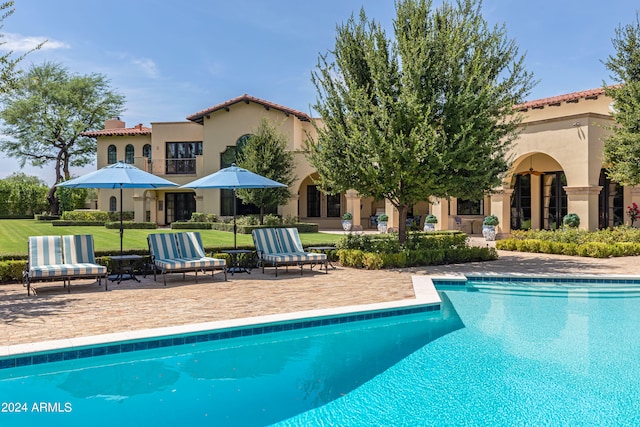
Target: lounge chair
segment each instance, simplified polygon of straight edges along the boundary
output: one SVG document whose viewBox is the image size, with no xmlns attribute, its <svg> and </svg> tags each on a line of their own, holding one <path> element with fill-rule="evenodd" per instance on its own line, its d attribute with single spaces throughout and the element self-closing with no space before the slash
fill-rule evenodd
<svg viewBox="0 0 640 427">
<path fill-rule="evenodd" d="M 325 265 L 325 272 L 328 273 L 326 254 L 305 252 L 301 243 L 298 232 L 296 228 L 261 228 L 252 231 L 252 236 L 258 257 L 263 273 L 267 263 L 275 267 L 275 274 L 277 278 L 278 266 L 284 266 L 295 265 L 300 267 L 301 276 L 303 273 L 303 264 L 310 264 L 312 269 L 315 264 Z"/>
<path fill-rule="evenodd" d="M 107 290 L 106 267 L 98 264 L 95 261 L 93 238 L 91 235 L 67 235 L 63 236 L 30 236 L 28 243 L 28 259 L 27 266 L 23 275 L 29 296 L 33 288 L 31 284 L 35 281 L 62 279 L 64 285 L 70 293 L 71 280 L 77 278 L 96 278 L 100 286 L 102 278 L 105 278 L 105 290 Z"/>
<path fill-rule="evenodd" d="M 156 274 L 156 270 L 160 270 L 163 276 L 165 287 L 166 285 L 166 273 L 182 272 L 184 278 L 184 273 L 191 271 L 195 272 L 195 281 L 197 284 L 197 275 L 198 271 L 202 271 L 211 270 L 212 277 L 215 269 L 220 269 L 224 272 L 225 282 L 227 279 L 226 260 L 208 257 L 205 256 L 200 235 L 198 232 L 182 232 L 178 233 L 157 233 L 148 235 L 148 242 L 155 282 L 157 279 Z"/>
</svg>

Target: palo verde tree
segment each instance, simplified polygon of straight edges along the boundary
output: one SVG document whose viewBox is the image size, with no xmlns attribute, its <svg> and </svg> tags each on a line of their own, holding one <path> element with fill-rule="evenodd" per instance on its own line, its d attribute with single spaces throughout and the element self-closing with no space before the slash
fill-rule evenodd
<svg viewBox="0 0 640 427">
<path fill-rule="evenodd" d="M 108 81 L 103 75 L 95 74 L 82 76 L 70 74 L 67 69 L 58 64 L 46 62 L 41 65 L 31 67 L 27 73 L 18 79 L 16 89 L 1 95 L 2 109 L 0 116 L 4 123 L 2 132 L 7 139 L 0 141 L 0 150 L 10 157 L 17 158 L 22 167 L 27 163 L 37 167 L 42 167 L 53 162 L 56 174 L 56 184 L 70 178 L 69 166 L 84 166 L 95 160 L 96 150 L 96 139 L 82 136 L 82 132 L 101 129 L 106 119 L 119 115 L 123 111 L 124 97 L 111 90 Z M 58 200 L 55 196 L 56 186 L 50 188 L 48 198 L 51 214 L 58 214 Z"/>
<path fill-rule="evenodd" d="M 532 76 L 524 67 L 524 55 L 519 55 L 516 43 L 507 37 L 505 26 L 490 27 L 480 14 L 481 1 L 459 0 L 453 5 L 445 1 L 438 10 L 432 10 L 432 2 L 424 0 L 397 0 L 394 24 L 395 41 L 389 39 L 379 23 L 368 19 L 363 9 L 357 22 L 353 16 L 345 24 L 338 27 L 335 48 L 329 53 L 321 56 L 312 77 L 318 93 L 315 109 L 323 120 L 323 125 L 317 127 L 317 141 L 307 140 L 308 158 L 320 175 L 319 185 L 326 192 L 341 192 L 354 188 L 363 197 L 388 200 L 399 212 L 399 239 L 403 243 L 406 237 L 406 216 L 409 207 L 432 196 L 443 197 L 479 198 L 501 184 L 501 177 L 508 169 L 509 163 L 505 156 L 510 144 L 517 136 L 517 126 L 521 119 L 513 110 L 514 104 L 523 102 L 533 85 Z"/>
<path fill-rule="evenodd" d="M 640 20 L 637 12 L 635 23 L 617 27 L 615 31 L 615 36 L 612 40 L 616 55 L 610 55 L 604 64 L 611 73 L 611 77 L 617 84 L 605 87 L 605 93 L 613 99 L 613 117 L 616 125 L 610 127 L 611 134 L 604 140 L 604 152 L 605 162 L 608 166 L 608 177 L 624 185 L 640 185 Z"/>
<path fill-rule="evenodd" d="M 248 138 L 246 143 L 238 153 L 238 166 L 286 185 L 287 187 L 278 188 L 252 189 L 237 189 L 237 196 L 246 204 L 254 204 L 260 208 L 260 224 L 263 224 L 265 208 L 286 204 L 291 195 L 288 187 L 295 181 L 293 152 L 287 151 L 287 138 L 277 131 L 276 127 L 263 117 L 256 131 Z"/>
</svg>

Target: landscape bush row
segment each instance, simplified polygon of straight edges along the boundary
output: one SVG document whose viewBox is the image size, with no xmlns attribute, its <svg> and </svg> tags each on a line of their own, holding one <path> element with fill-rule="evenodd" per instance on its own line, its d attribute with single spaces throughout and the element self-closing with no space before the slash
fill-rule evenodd
<svg viewBox="0 0 640 427">
<path fill-rule="evenodd" d="M 495 249 L 487 247 L 470 247 L 467 242 L 467 235 L 463 233 L 428 233 L 417 232 L 408 234 L 405 243 L 401 245 L 398 240 L 397 235 L 369 235 L 353 233 L 348 234 L 337 245 L 337 253 L 340 263 L 344 266 L 371 269 L 397 268 L 494 260 L 498 257 Z"/>
<path fill-rule="evenodd" d="M 600 258 L 640 255 L 640 229 L 627 226 L 621 226 L 611 229 L 604 229 L 596 231 L 588 231 L 571 228 L 564 230 L 513 230 L 510 238 L 496 241 L 496 249 L 513 251 L 567 255 Z"/>
</svg>

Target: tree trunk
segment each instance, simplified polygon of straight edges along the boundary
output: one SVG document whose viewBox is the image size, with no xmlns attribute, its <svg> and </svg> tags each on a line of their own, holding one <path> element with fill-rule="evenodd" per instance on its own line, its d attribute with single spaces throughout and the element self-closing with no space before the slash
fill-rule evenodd
<svg viewBox="0 0 640 427">
<path fill-rule="evenodd" d="M 399 216 L 398 230 L 399 242 L 402 246 L 406 240 L 406 221 L 408 209 L 408 206 L 404 205 L 399 205 L 397 208 Z"/>
<path fill-rule="evenodd" d="M 265 207 L 266 206 L 262 205 L 260 207 L 259 217 L 259 221 L 260 225 L 263 225 L 264 223 L 264 219 Z"/>
<path fill-rule="evenodd" d="M 47 200 L 49 204 L 49 211 L 50 215 L 58 215 L 59 213 L 59 200 L 56 195 L 56 188 L 57 188 L 54 184 L 52 187 L 51 186 L 47 195 Z"/>
</svg>

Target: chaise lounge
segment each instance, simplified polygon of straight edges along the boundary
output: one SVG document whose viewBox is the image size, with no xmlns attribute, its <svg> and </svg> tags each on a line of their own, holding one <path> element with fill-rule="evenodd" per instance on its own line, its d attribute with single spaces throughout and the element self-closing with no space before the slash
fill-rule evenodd
<svg viewBox="0 0 640 427">
<path fill-rule="evenodd" d="M 156 270 L 162 272 L 165 287 L 166 285 L 166 273 L 182 272 L 184 278 L 184 273 L 192 271 L 195 272 L 195 281 L 197 284 L 197 275 L 198 271 L 212 270 L 211 271 L 213 277 L 214 270 L 219 269 L 224 272 L 225 282 L 227 278 L 226 260 L 222 259 L 207 257 L 205 254 L 200 234 L 199 232 L 179 232 L 177 233 L 163 233 L 149 234 L 147 239 L 153 267 L 154 281 L 156 281 Z"/>
<path fill-rule="evenodd" d="M 105 290 L 107 290 L 107 268 L 95 262 L 93 237 L 89 235 L 66 235 L 64 236 L 30 236 L 28 243 L 28 259 L 25 271 L 23 273 L 23 279 L 29 296 L 32 290 L 36 295 L 36 291 L 31 284 L 36 281 L 53 281 L 60 278 L 63 282 L 63 286 L 67 287 L 70 294 L 71 279 L 80 278 L 96 278 L 100 286 L 103 277 L 105 280 Z"/>
<path fill-rule="evenodd" d="M 325 272 L 328 273 L 328 259 L 326 254 L 315 253 L 311 252 L 305 252 L 301 243 L 298 232 L 296 228 L 260 228 L 252 231 L 252 236 L 258 257 L 259 263 L 262 267 L 263 274 L 265 265 L 269 264 L 275 267 L 275 272 L 276 278 L 278 273 L 278 265 L 283 266 L 296 265 L 300 267 L 301 276 L 303 273 L 303 264 L 310 264 L 311 268 L 317 264 L 325 266 Z"/>
</svg>

